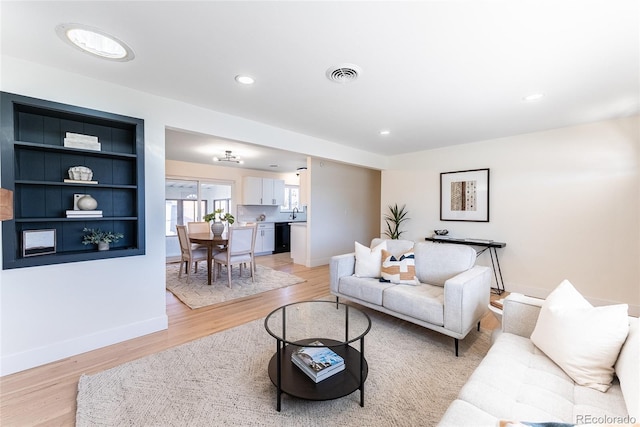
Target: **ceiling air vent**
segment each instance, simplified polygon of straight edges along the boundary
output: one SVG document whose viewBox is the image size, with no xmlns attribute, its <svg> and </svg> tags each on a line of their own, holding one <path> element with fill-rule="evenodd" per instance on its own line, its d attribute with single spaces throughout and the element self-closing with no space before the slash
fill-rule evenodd
<svg viewBox="0 0 640 427">
<path fill-rule="evenodd" d="M 339 83 L 349 83 L 354 81 L 362 74 L 362 70 L 358 66 L 351 64 L 341 64 L 341 65 L 334 67 L 329 68 L 326 73 L 328 79 L 334 82 Z"/>
</svg>

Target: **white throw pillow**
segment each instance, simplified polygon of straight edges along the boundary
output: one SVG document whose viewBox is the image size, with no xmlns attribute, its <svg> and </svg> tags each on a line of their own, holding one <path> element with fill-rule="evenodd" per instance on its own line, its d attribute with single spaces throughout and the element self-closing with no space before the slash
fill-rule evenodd
<svg viewBox="0 0 640 427">
<path fill-rule="evenodd" d="M 614 373 L 614 366 L 621 348 L 627 336 L 629 328 L 628 319 L 628 305 L 624 304 L 594 307 L 574 288 L 568 280 L 564 280 L 547 298 L 542 305 L 536 325 L 531 337 L 532 342 L 560 367 L 578 384 L 604 392 L 610 387 Z"/>
<path fill-rule="evenodd" d="M 382 250 L 387 250 L 386 241 L 384 241 L 373 248 L 370 248 L 355 241 L 355 256 L 356 260 L 355 267 L 355 274 L 357 277 L 370 278 L 377 278 L 381 277 Z"/>
</svg>

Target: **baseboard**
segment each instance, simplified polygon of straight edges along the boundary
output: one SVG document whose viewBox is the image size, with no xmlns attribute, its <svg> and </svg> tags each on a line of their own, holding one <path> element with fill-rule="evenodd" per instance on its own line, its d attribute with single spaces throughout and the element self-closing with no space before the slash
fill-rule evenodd
<svg viewBox="0 0 640 427">
<path fill-rule="evenodd" d="M 29 369 L 93 350 L 166 329 L 168 328 L 168 317 L 165 315 L 143 321 L 60 342 L 47 346 L 9 355 L 2 357 L 0 364 L 0 377 Z"/>
<path fill-rule="evenodd" d="M 512 292 L 519 293 L 530 296 L 544 299 L 550 292 L 551 290 L 527 286 L 509 284 L 507 291 Z M 625 302 L 608 300 L 584 296 L 592 305 L 597 306 L 620 304 Z M 629 307 L 629 316 L 636 317 L 640 317 L 640 305 L 627 303 Z"/>
</svg>

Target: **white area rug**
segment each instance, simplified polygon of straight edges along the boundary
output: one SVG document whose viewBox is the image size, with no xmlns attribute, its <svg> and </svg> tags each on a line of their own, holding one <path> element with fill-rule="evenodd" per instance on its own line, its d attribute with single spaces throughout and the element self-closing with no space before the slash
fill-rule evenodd
<svg viewBox="0 0 640 427">
<path fill-rule="evenodd" d="M 189 284 L 183 271 L 182 278 L 178 278 L 179 263 L 167 264 L 166 277 L 166 288 L 190 308 L 194 309 L 243 297 L 304 282 L 305 280 L 297 276 L 288 273 L 275 270 L 265 266 L 257 265 L 253 283 L 247 268 L 243 269 L 243 277 L 239 277 L 239 269 L 236 265 L 232 270 L 232 285 L 229 289 L 226 270 L 222 271 L 219 277 L 211 286 L 207 285 L 207 273 L 206 264 L 199 266 L 197 275 L 192 272 Z"/>
<path fill-rule="evenodd" d="M 359 407 L 359 390 L 341 399 L 323 402 L 302 400 L 283 395 L 282 412 L 275 411 L 276 391 L 268 376 L 267 366 L 275 350 L 275 341 L 264 329 L 263 320 L 259 320 L 89 376 L 81 376 L 78 387 L 77 426 L 280 426 L 435 426 L 488 349 L 490 340 L 488 331 L 472 331 L 460 344 L 460 357 L 454 357 L 453 339 L 379 313 L 367 310 L 372 320 L 372 328 L 365 340 L 366 357 L 369 365 L 369 375 L 365 385 L 365 407 Z"/>
</svg>

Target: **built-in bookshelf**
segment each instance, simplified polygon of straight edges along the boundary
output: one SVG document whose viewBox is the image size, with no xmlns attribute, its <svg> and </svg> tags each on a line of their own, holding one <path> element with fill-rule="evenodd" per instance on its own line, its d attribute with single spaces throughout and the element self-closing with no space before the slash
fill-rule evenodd
<svg viewBox="0 0 640 427">
<path fill-rule="evenodd" d="M 3 269 L 15 268 L 138 255 L 145 254 L 144 217 L 144 120 L 2 92 L 0 92 L 1 121 L 0 141 L 2 146 L 2 187 L 14 192 L 13 219 L 2 222 Z M 98 251 L 95 245 L 82 245 L 84 227 L 122 233 L 125 237 L 112 245 L 109 251 Z M 25 243 L 24 232 L 46 230 L 42 235 L 48 237 L 55 236 L 54 249 L 43 255 L 25 256 Z M 102 217 L 67 217 L 66 211 L 74 208 L 74 194 L 90 194 L 98 203 L 97 209 L 102 210 Z M 99 145 L 94 144 L 92 149 L 72 147 L 65 143 L 68 134 L 91 136 Z M 93 177 L 85 182 L 70 180 L 68 169 L 80 165 L 92 170 Z"/>
</svg>

